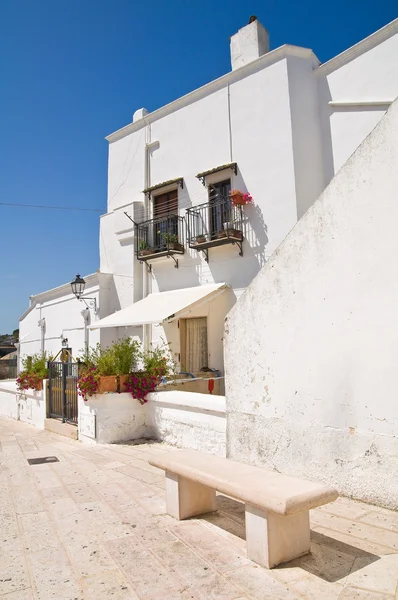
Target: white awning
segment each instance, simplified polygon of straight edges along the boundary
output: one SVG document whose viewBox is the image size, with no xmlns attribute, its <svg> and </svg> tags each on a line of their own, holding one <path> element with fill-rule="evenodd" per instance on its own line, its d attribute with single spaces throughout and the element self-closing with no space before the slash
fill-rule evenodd
<svg viewBox="0 0 398 600">
<path fill-rule="evenodd" d="M 178 313 L 185 310 L 201 301 L 211 301 L 215 296 L 229 287 L 226 283 L 221 283 L 217 284 L 207 285 L 150 294 L 145 298 L 90 325 L 89 329 L 131 326 L 135 326 L 145 324 L 157 324 L 174 317 Z"/>
</svg>

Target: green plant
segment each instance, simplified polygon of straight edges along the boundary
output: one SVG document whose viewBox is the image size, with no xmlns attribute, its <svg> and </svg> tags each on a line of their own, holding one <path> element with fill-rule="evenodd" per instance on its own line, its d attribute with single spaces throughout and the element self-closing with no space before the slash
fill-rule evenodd
<svg viewBox="0 0 398 600">
<path fill-rule="evenodd" d="M 174 243 L 178 243 L 178 235 L 176 234 L 167 233 L 163 233 L 161 234 L 163 238 L 165 243 L 168 244 Z"/>
<path fill-rule="evenodd" d="M 139 243 L 139 249 L 140 251 L 144 250 L 149 249 L 149 245 L 145 240 L 141 240 Z"/>
<path fill-rule="evenodd" d="M 140 357 L 139 342 L 130 338 L 125 338 L 115 341 L 112 345 L 103 349 L 99 343 L 93 348 L 89 348 L 84 351 L 80 362 L 87 367 L 95 367 L 99 376 L 126 375 L 132 371 L 136 366 L 137 361 Z"/>
<path fill-rule="evenodd" d="M 164 347 L 156 347 L 155 349 L 151 349 L 143 352 L 141 355 L 143 363 L 143 370 L 147 373 L 159 378 L 163 377 L 168 375 L 170 371 L 170 365 L 168 360 L 165 355 L 165 351 Z"/>
<path fill-rule="evenodd" d="M 31 388 L 35 389 L 43 380 L 48 378 L 49 372 L 47 364 L 53 357 L 44 353 L 37 353 L 31 356 L 27 356 L 22 359 L 22 364 L 23 368 L 16 381 L 17 385 L 19 391 Z"/>
<path fill-rule="evenodd" d="M 140 354 L 140 349 L 138 341 L 128 338 L 124 338 L 115 342 L 114 342 L 110 349 L 109 349 L 112 355 L 115 369 L 115 373 L 111 374 L 122 375 L 127 375 L 136 368 L 136 364 Z"/>
</svg>

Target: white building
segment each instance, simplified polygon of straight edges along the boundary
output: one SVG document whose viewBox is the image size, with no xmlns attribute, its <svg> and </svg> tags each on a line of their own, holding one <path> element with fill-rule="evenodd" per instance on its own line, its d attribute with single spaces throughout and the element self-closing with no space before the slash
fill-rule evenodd
<svg viewBox="0 0 398 600">
<path fill-rule="evenodd" d="M 100 226 L 100 264 L 96 292 L 99 296 L 99 314 L 90 309 L 90 344 L 98 340 L 105 344 L 127 334 L 139 335 L 146 344 L 161 338 L 168 342 L 181 370 L 195 372 L 206 366 L 223 372 L 223 342 L 224 318 L 238 298 L 340 168 L 379 121 L 398 93 L 398 19 L 321 66 L 310 49 L 286 45 L 269 51 L 267 31 L 255 20 L 231 37 L 232 70 L 224 76 L 149 114 L 145 109 L 135 111 L 132 122 L 109 136 L 108 206 Z M 30 309 L 20 321 L 21 355 L 53 347 L 46 334 L 42 343 L 37 323 L 45 318 L 47 331 L 60 342 L 62 335 L 75 329 L 72 350 L 83 347 L 87 334 L 81 313 L 83 307 L 74 299 L 67 284 L 60 289 L 56 305 L 42 301 L 56 290 L 40 294 L 40 311 Z M 250 192 L 255 203 L 233 209 L 227 195 L 232 188 Z M 179 246 L 166 248 L 178 236 Z M 71 312 L 63 310 L 71 298 Z"/>
</svg>

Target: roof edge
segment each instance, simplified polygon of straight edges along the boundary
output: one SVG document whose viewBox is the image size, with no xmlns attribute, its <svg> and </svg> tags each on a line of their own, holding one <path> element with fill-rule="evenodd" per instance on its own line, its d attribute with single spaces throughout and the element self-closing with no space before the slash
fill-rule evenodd
<svg viewBox="0 0 398 600">
<path fill-rule="evenodd" d="M 135 122 L 129 124 L 105 137 L 108 142 L 112 143 L 140 129 L 146 125 L 151 123 L 212 93 L 221 89 L 227 85 L 247 76 L 288 56 L 295 56 L 301 58 L 314 59 L 318 65 L 320 62 L 311 49 L 286 44 L 263 55 L 247 64 L 224 75 L 202 86 L 146 115 L 141 119 Z"/>
<path fill-rule="evenodd" d="M 48 296 L 55 296 L 59 294 L 68 290 L 68 293 L 71 293 L 70 282 L 69 282 L 59 286 L 39 293 L 34 295 L 30 296 L 31 301 L 34 302 L 40 301 Z M 92 285 L 99 283 L 99 273 L 95 271 L 95 273 L 84 276 L 86 283 Z"/>
<path fill-rule="evenodd" d="M 398 33 L 398 17 L 383 27 L 344 51 L 331 59 L 325 63 L 322 64 L 314 70 L 316 75 L 325 75 L 329 74 L 338 68 L 353 60 L 362 54 L 375 47 L 396 33 Z"/>
</svg>

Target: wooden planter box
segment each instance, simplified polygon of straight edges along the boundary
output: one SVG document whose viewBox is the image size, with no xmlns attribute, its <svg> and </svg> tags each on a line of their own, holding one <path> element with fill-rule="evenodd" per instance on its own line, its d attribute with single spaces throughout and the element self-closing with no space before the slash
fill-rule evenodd
<svg viewBox="0 0 398 600">
<path fill-rule="evenodd" d="M 242 240 L 243 236 L 242 232 L 239 230 L 232 228 L 227 228 L 229 229 L 222 230 L 218 232 L 218 238 L 221 238 L 232 237 L 236 239 Z"/>
<path fill-rule="evenodd" d="M 206 241 L 207 241 L 205 236 L 198 238 L 196 238 L 195 243 L 195 245 L 200 245 L 204 243 L 206 243 Z"/>
<path fill-rule="evenodd" d="M 183 247 L 180 243 L 176 242 L 171 242 L 166 244 L 168 250 L 183 251 Z"/>
<path fill-rule="evenodd" d="M 155 253 L 155 249 L 151 248 L 147 248 L 149 249 L 140 250 L 139 252 L 139 256 L 147 256 L 151 255 Z"/>
</svg>

